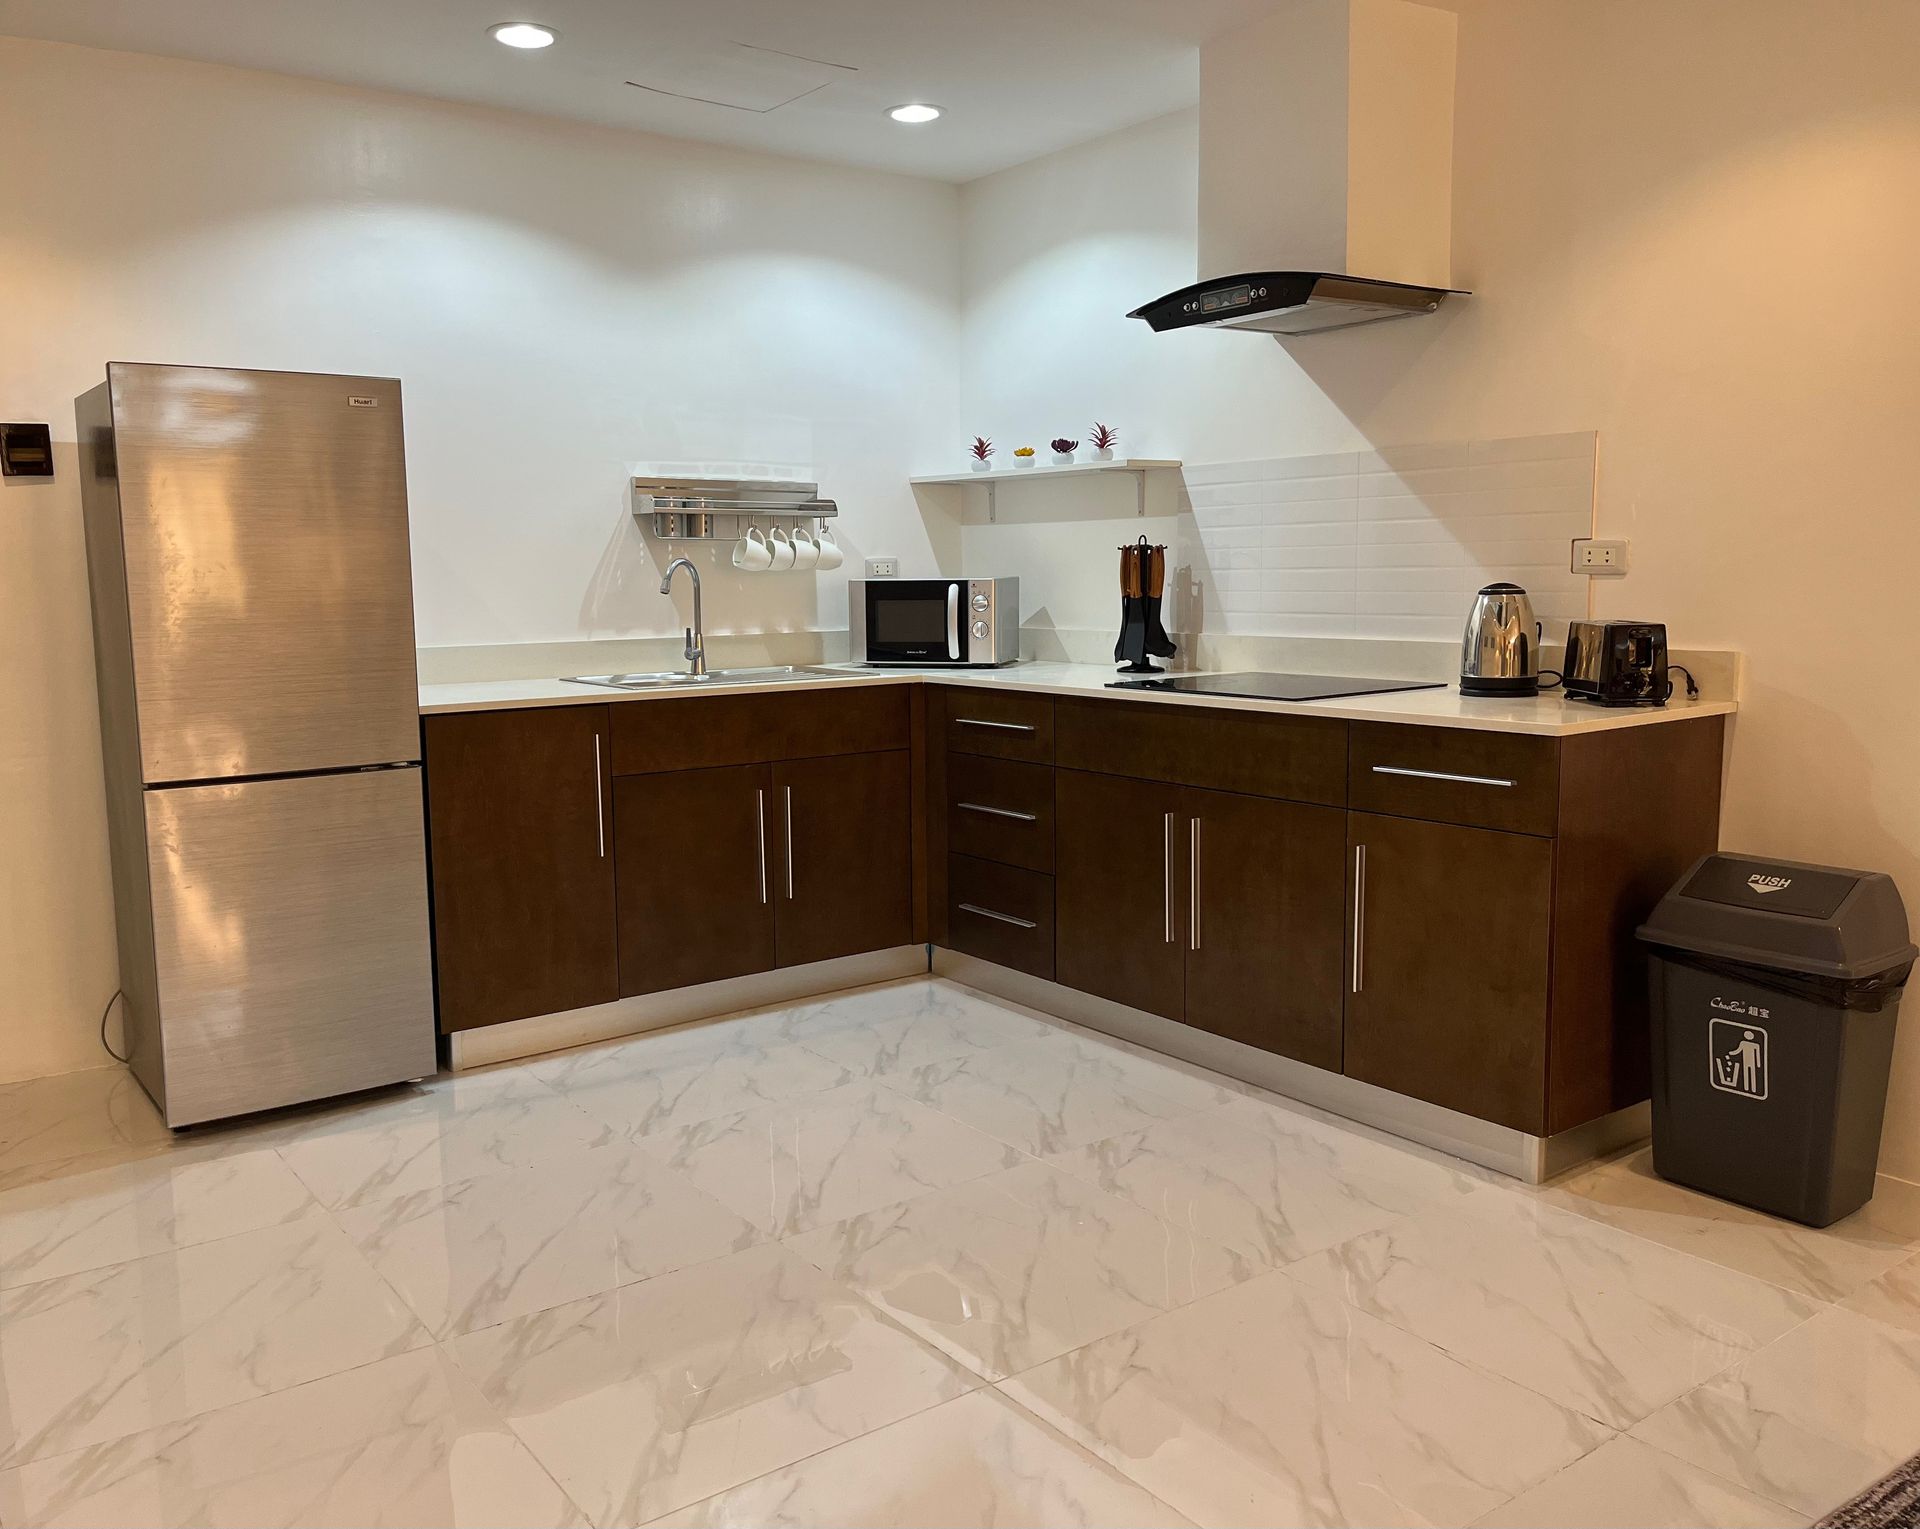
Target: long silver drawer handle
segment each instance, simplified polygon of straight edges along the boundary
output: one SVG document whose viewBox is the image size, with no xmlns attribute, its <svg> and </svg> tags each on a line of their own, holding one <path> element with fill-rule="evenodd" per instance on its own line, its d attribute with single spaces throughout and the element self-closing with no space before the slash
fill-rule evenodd
<svg viewBox="0 0 1920 1529">
<path fill-rule="evenodd" d="M 1365 909 L 1366 851 L 1365 845 L 1355 845 L 1355 863 L 1353 918 L 1354 932 L 1351 983 L 1352 992 L 1357 995 L 1363 991 L 1364 979 Z"/>
<path fill-rule="evenodd" d="M 1022 822 L 1037 822 L 1037 814 L 969 802 L 961 802 L 957 804 L 960 809 Z"/>
<path fill-rule="evenodd" d="M 1200 949 L 1200 893 L 1199 889 L 1200 819 L 1196 817 L 1190 820 L 1189 871 L 1189 949 L 1197 953 Z"/>
<path fill-rule="evenodd" d="M 757 839 L 760 901 L 764 906 L 769 899 L 765 814 L 765 790 L 761 788 L 756 790 Z"/>
<path fill-rule="evenodd" d="M 596 823 L 600 858 L 605 858 L 606 852 L 604 825 L 604 793 L 600 735 L 596 731 L 594 738 Z"/>
<path fill-rule="evenodd" d="M 1517 782 L 1511 779 L 1425 770 L 1402 767 L 1376 765 L 1371 767 L 1373 773 L 1393 776 L 1458 783 L 1510 788 L 1516 786 Z"/>
<path fill-rule="evenodd" d="M 971 903 L 963 902 L 957 905 L 961 911 L 1029 930 L 1037 928 L 1038 924 L 1034 921 L 1028 920 L 982 907 Z"/>
<path fill-rule="evenodd" d="M 1171 847 L 1173 815 L 1170 811 L 1163 815 L 1163 940 L 1170 945 L 1174 940 L 1171 910 Z"/>
<path fill-rule="evenodd" d="M 955 724 L 1027 733 L 1034 733 L 1036 729 L 1035 725 L 966 717 L 957 717 L 953 719 Z"/>
<path fill-rule="evenodd" d="M 793 821 L 792 789 L 790 785 L 784 788 L 786 893 L 788 900 L 792 900 L 794 896 Z"/>
</svg>

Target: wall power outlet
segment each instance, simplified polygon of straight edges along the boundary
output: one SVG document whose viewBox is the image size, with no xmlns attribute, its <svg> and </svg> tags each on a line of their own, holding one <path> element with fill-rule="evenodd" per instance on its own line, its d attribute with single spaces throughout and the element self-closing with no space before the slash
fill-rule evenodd
<svg viewBox="0 0 1920 1529">
<path fill-rule="evenodd" d="M 1595 577 L 1623 577 L 1628 571 L 1628 542 L 1624 540 L 1575 539 L 1572 543 L 1571 571 Z"/>
<path fill-rule="evenodd" d="M 870 557 L 864 561 L 865 575 L 869 578 L 894 578 L 898 576 L 898 568 L 897 559 L 889 557 Z"/>
</svg>

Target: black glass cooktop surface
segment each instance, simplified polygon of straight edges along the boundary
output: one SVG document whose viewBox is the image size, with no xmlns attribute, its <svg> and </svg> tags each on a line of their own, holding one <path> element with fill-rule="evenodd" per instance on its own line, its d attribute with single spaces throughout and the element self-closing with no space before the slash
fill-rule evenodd
<svg viewBox="0 0 1920 1529">
<path fill-rule="evenodd" d="M 1206 695 L 1286 701 L 1304 701 L 1444 687 L 1444 682 L 1425 682 L 1265 672 L 1248 672 L 1225 674 L 1191 674 L 1113 681 L 1108 688 L 1133 688 L 1193 695 Z"/>
</svg>

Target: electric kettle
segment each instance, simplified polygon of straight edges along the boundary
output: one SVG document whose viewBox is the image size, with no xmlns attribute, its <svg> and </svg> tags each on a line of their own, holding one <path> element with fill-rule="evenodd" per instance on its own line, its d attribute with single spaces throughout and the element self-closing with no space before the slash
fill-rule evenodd
<svg viewBox="0 0 1920 1529">
<path fill-rule="evenodd" d="M 1463 639 L 1460 690 L 1465 695 L 1515 697 L 1539 694 L 1539 642 L 1542 630 L 1525 589 L 1511 583 L 1501 582 L 1482 587 L 1468 616 Z"/>
</svg>

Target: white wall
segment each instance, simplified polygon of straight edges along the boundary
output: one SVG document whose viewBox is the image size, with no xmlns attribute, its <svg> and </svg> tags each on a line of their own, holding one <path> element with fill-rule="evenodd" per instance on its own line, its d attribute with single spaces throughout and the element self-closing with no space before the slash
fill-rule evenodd
<svg viewBox="0 0 1920 1529">
<path fill-rule="evenodd" d="M 935 572 L 933 537 L 905 485 L 914 442 L 951 435 L 957 374 L 957 193 L 952 186 L 173 61 L 0 38 L 0 137 L 13 167 L 0 226 L 0 419 L 50 421 L 62 447 L 56 483 L 0 489 L 0 1081 L 101 1063 L 92 1028 L 115 980 L 71 402 L 115 359 L 375 373 L 404 379 L 419 640 L 424 646 L 677 633 L 681 620 L 657 591 L 659 557 L 628 515 L 624 481 L 640 466 L 815 476 L 842 503 L 847 550 L 898 554 L 906 571 Z M 729 570 L 708 579 L 705 607 L 714 630 L 844 627 L 844 575 L 743 579 Z"/>
<path fill-rule="evenodd" d="M 1920 237 L 1920 6 L 1901 0 L 1818 6 L 1799 0 L 1467 0 L 1461 20 L 1455 149 L 1454 276 L 1477 295 L 1431 318 L 1288 342 L 1212 332 L 1151 336 L 1125 310 L 1193 278 L 1194 122 L 1183 113 L 967 186 L 962 424 L 1010 443 L 1097 415 L 1118 425 L 1129 450 L 1209 462 L 1364 449 L 1375 444 L 1598 430 L 1598 534 L 1632 538 L 1632 576 L 1595 586 L 1598 614 L 1665 619 L 1679 644 L 1745 648 L 1751 675 L 1732 745 L 1724 840 L 1731 847 L 1891 870 L 1920 915 L 1920 625 L 1911 618 L 1920 533 L 1913 440 L 1920 413 L 1920 290 L 1911 277 Z M 1109 530 L 1082 501 L 1053 511 L 1054 564 L 1089 569 L 1086 583 L 1056 582 L 1048 599 L 1111 620 Z M 1908 1016 L 1896 1061 L 1884 1166 L 1920 1178 L 1920 1018 Z M 966 528 L 970 567 L 1043 539 L 1032 507 L 1027 525 Z"/>
</svg>

